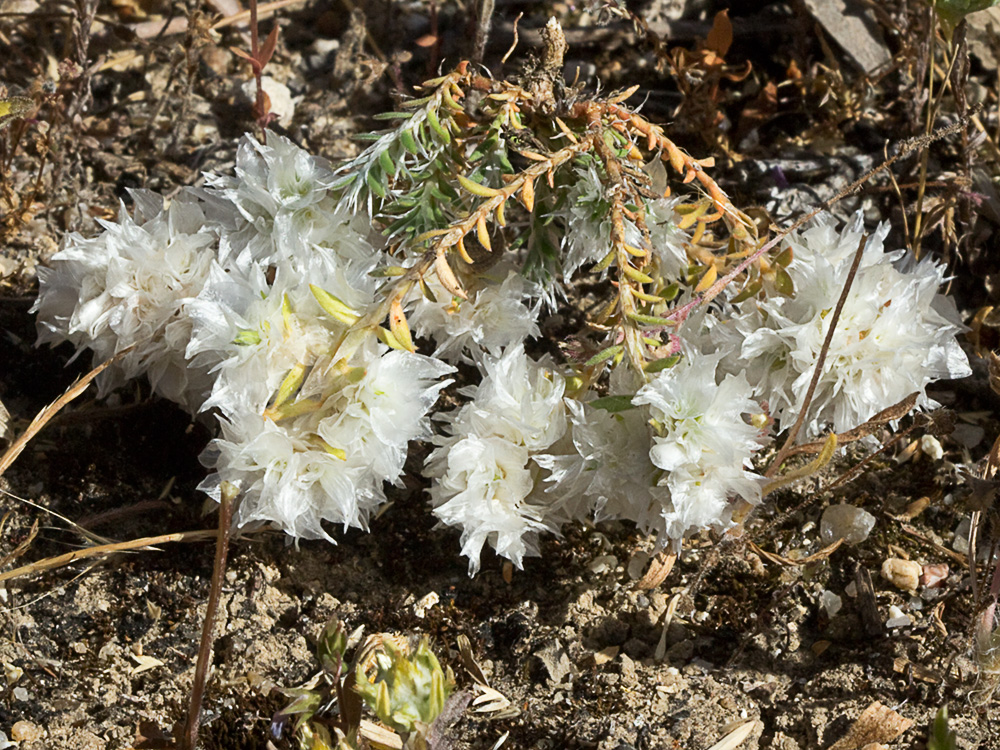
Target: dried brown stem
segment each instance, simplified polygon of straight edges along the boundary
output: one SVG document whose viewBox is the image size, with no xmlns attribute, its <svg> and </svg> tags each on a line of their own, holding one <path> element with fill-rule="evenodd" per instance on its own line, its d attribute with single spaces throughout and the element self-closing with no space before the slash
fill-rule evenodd
<svg viewBox="0 0 1000 750">
<path fill-rule="evenodd" d="M 216 550 L 211 584 L 192 689 L 189 713 L 183 735 L 178 743 L 180 750 L 196 750 L 203 698 L 214 639 L 213 632 L 221 595 L 221 591 L 226 567 L 233 513 L 238 492 L 234 486 L 224 483 L 221 491 Z"/>
<path fill-rule="evenodd" d="M 0 582 L 6 581 L 39 572 L 61 568 L 78 561 L 130 550 L 148 549 L 156 545 L 171 542 L 188 542 L 201 541 L 215 536 L 217 532 L 213 530 L 199 530 L 143 538 L 122 542 L 90 547 L 32 563 L 0 574 Z"/>
<path fill-rule="evenodd" d="M 40 410 L 23 434 L 16 439 L 0 459 L 0 477 L 9 468 L 31 440 L 61 409 L 84 392 L 93 380 L 102 372 L 119 358 L 133 348 L 129 347 L 92 370 L 68 388 L 64 394 L 51 404 Z"/>
<path fill-rule="evenodd" d="M 860 241 L 830 321 L 826 335 L 817 357 L 812 377 L 796 420 L 789 432 L 784 443 L 764 475 L 769 478 L 775 474 L 789 454 L 808 413 L 816 388 L 823 373 L 826 358 L 838 323 L 861 261 L 869 237 L 865 233 Z"/>
</svg>

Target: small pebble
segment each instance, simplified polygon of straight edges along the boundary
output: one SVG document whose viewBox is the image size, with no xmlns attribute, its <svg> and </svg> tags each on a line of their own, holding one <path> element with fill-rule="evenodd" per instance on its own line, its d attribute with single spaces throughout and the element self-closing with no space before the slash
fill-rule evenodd
<svg viewBox="0 0 1000 750">
<path fill-rule="evenodd" d="M 911 618 L 903 613 L 896 605 L 891 605 L 889 608 L 889 617 L 886 622 L 886 628 L 898 628 L 905 627 L 911 624 Z"/>
<path fill-rule="evenodd" d="M 847 504 L 836 504 L 826 508 L 821 518 L 820 533 L 824 545 L 829 545 L 842 538 L 849 544 L 854 545 L 862 542 L 867 538 L 874 526 L 876 520 L 874 516 L 863 509 Z"/>
<path fill-rule="evenodd" d="M 840 596 L 828 590 L 821 591 L 819 602 L 820 606 L 824 611 L 828 617 L 832 617 L 838 613 L 842 607 L 842 600 Z"/>
<path fill-rule="evenodd" d="M 290 126 L 293 119 L 296 105 L 288 86 L 268 76 L 263 76 L 261 80 L 263 90 L 270 102 L 270 112 L 275 115 L 279 123 L 284 127 Z M 250 80 L 244 83 L 241 90 L 246 101 L 252 105 L 256 102 L 256 80 Z"/>
<path fill-rule="evenodd" d="M 954 536 L 952 544 L 952 548 L 957 552 L 961 554 L 967 554 L 969 549 L 968 544 L 968 537 L 971 524 L 969 518 L 965 517 L 959 523 L 954 532 Z"/>
<path fill-rule="evenodd" d="M 440 599 L 439 595 L 435 592 L 432 591 L 423 597 L 413 605 L 413 610 L 414 614 L 417 618 L 422 619 L 426 616 L 427 611 L 429 610 L 439 603 Z"/>
<path fill-rule="evenodd" d="M 923 566 L 916 562 L 897 558 L 890 558 L 884 561 L 881 570 L 882 577 L 897 588 L 904 591 L 913 592 L 918 588 L 923 570 Z"/>
<path fill-rule="evenodd" d="M 617 558 L 613 555 L 602 555 L 593 559 L 588 566 L 591 572 L 598 575 L 602 574 L 610 570 L 614 570 L 618 563 Z"/>
<path fill-rule="evenodd" d="M 925 588 L 935 588 L 941 586 L 948 576 L 950 571 L 948 564 L 943 563 L 932 564 L 924 565 L 922 571 L 920 578 L 920 585 Z"/>
<path fill-rule="evenodd" d="M 37 741 L 43 738 L 45 733 L 42 728 L 28 721 L 23 720 L 15 723 L 11 729 L 11 738 L 16 741 L 23 742 L 28 742 Z"/>
<path fill-rule="evenodd" d="M 922 452 L 929 458 L 935 461 L 940 461 L 944 454 L 943 448 L 940 442 L 933 435 L 924 435 L 920 440 L 920 447 Z"/>
<path fill-rule="evenodd" d="M 631 580 L 636 580 L 640 579 L 649 563 L 650 556 L 647 552 L 639 551 L 632 556 L 628 564 L 627 571 Z"/>
</svg>

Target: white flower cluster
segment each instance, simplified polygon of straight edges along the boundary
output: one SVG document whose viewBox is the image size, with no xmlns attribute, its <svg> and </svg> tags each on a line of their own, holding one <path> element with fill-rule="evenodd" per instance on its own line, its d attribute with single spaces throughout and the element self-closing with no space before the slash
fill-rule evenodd
<svg viewBox="0 0 1000 750">
<path fill-rule="evenodd" d="M 926 386 L 935 380 L 964 378 L 972 373 L 968 361 L 955 336 L 965 329 L 952 299 L 940 293 L 945 268 L 928 257 L 916 264 L 904 251 L 885 253 L 882 245 L 890 227 L 884 224 L 868 237 L 858 271 L 833 335 L 825 365 L 807 415 L 803 439 L 815 438 L 830 426 L 838 433 L 851 429 L 914 392 L 919 392 L 918 407 L 932 408 L 938 405 L 926 395 Z M 755 396 L 768 404 L 772 416 L 781 424 L 798 418 L 835 308 L 864 233 L 860 214 L 841 232 L 822 222 L 790 241 L 794 259 L 787 270 L 795 284 L 795 296 L 770 295 L 764 300 L 750 299 L 722 312 L 728 318 L 723 326 L 710 321 L 698 338 L 701 351 L 729 350 L 723 364 L 726 372 L 746 374 Z"/>
<path fill-rule="evenodd" d="M 693 313 L 674 338 L 683 355 L 677 364 L 644 378 L 620 365 L 611 374 L 609 398 L 574 391 L 570 371 L 526 355 L 524 341 L 538 335 L 539 302 L 569 295 L 563 284 L 581 267 L 605 259 L 611 245 L 600 178 L 592 165 L 573 166 L 574 185 L 552 219 L 564 234 L 556 289 L 530 283 L 512 263 L 461 271 L 468 299 L 456 298 L 433 276 L 425 277 L 420 298 L 405 303 L 412 330 L 433 342 L 431 356 L 392 349 L 356 323 L 381 304 L 377 273 L 394 264 L 362 207 L 361 188 L 291 142 L 272 134 L 266 147 L 247 137 L 240 146 L 234 176 L 208 176 L 207 188 L 184 191 L 167 206 L 151 193 L 136 192 L 133 216 L 124 211 L 93 240 L 73 234 L 42 275 L 37 310 L 40 342 L 68 341 L 102 360 L 125 351 L 101 383 L 103 391 L 145 373 L 155 391 L 194 412 L 209 412 L 218 418 L 219 433 L 202 458 L 214 471 L 201 487 L 218 500 L 222 481 L 240 488 L 239 524 L 272 523 L 296 538 L 332 538 L 326 524 L 363 528 L 385 499 L 385 482 L 399 482 L 411 440 L 427 440 L 435 446 L 425 465 L 432 510 L 443 525 L 460 529 L 463 551 L 475 573 L 485 544 L 518 565 L 538 551 L 538 535 L 587 517 L 627 519 L 668 545 L 704 528 L 728 529 L 737 501 L 759 503 L 763 479 L 753 470 L 752 457 L 767 442 L 765 411 L 781 425 L 798 416 L 825 335 L 862 234 L 860 219 L 841 233 L 823 223 L 789 240 L 795 260 L 787 267 L 796 294 L 720 303 Z M 971 371 L 955 337 L 962 328 L 954 303 L 939 293 L 944 270 L 928 259 L 916 264 L 882 249 L 886 227 L 871 235 L 808 414 L 804 438 L 848 430 L 916 390 L 922 407 L 934 406 L 925 389 L 934 379 L 963 377 Z M 682 278 L 690 262 L 671 198 L 647 203 L 645 221 L 657 271 L 664 278 Z M 432 430 L 431 412 L 456 363 L 476 364 L 481 380 L 459 391 L 461 406 L 435 416 L 442 427 Z M 634 220 L 625 221 L 626 241 L 638 248 L 647 243 Z"/>
<path fill-rule="evenodd" d="M 572 509 L 570 517 L 622 518 L 635 522 L 644 532 L 657 534 L 659 546 L 705 528 L 727 529 L 736 496 L 754 504 L 760 500 L 761 477 L 751 471 L 751 456 L 763 445 L 760 432 L 743 418 L 760 410 L 750 398 L 750 386 L 742 376 L 726 376 L 719 386 L 715 380 L 716 358 L 688 359 L 659 373 L 630 400 L 634 408 L 615 413 L 566 399 L 571 421 L 571 440 L 556 446 L 550 454 L 534 459 L 548 471 L 546 492 L 557 506 Z"/>
<path fill-rule="evenodd" d="M 454 412 L 442 416 L 448 436 L 436 438 L 437 447 L 428 460 L 425 474 L 437 480 L 430 493 L 436 516 L 447 526 L 461 527 L 463 552 L 470 560 L 470 572 L 478 570 L 481 547 L 488 539 L 496 551 L 521 566 L 523 555 L 537 554 L 535 539 L 539 530 L 557 530 L 548 508 L 530 499 L 539 473 L 529 460 L 554 444 L 565 432 L 564 379 L 550 366 L 530 360 L 520 345 L 508 348 L 501 357 L 484 356 L 481 365 L 482 383 L 462 391 L 471 401 Z"/>
<path fill-rule="evenodd" d="M 608 217 L 608 203 L 604 196 L 604 187 L 595 165 L 588 165 L 574 168 L 575 181 L 566 196 L 565 207 L 559 213 L 564 225 L 562 271 L 564 281 L 568 282 L 581 267 L 600 262 L 610 250 L 611 221 Z M 651 201 L 647 204 L 645 220 L 653 256 L 665 277 L 678 278 L 689 263 L 684 247 L 688 237 L 676 224 L 677 215 L 674 210 L 680 198 L 674 197 Z M 625 242 L 634 247 L 644 247 L 646 244 L 636 223 L 630 219 L 624 219 Z"/>
<path fill-rule="evenodd" d="M 341 347 L 350 325 L 374 302 L 376 285 L 369 273 L 386 260 L 372 242 L 369 222 L 339 206 L 332 191 L 333 173 L 322 161 L 274 134 L 266 147 L 247 137 L 240 146 L 235 177 L 212 177 L 206 190 L 184 192 L 167 207 L 146 193 L 137 193 L 134 218 L 123 210 L 118 223 L 105 223 L 105 232 L 91 241 L 74 234 L 43 276 L 36 306 L 42 342 L 68 340 L 102 360 L 131 346 L 104 389 L 145 372 L 156 392 L 194 411 L 215 409 L 222 433 L 208 448 L 202 460 L 215 470 L 202 487 L 216 499 L 223 480 L 242 489 L 239 523 L 272 522 L 297 538 L 330 538 L 321 522 L 363 527 L 384 497 L 384 482 L 400 479 L 409 441 L 430 437 L 428 414 L 452 368 L 435 358 L 393 350 L 371 338 L 355 346 Z"/>
</svg>

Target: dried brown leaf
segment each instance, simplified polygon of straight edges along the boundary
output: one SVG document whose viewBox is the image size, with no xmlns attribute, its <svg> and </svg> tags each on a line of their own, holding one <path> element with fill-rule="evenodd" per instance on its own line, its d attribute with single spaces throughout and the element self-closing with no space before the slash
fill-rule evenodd
<svg viewBox="0 0 1000 750">
<path fill-rule="evenodd" d="M 876 701 L 869 706 L 854 723 L 848 731 L 847 735 L 830 747 L 829 750 L 858 750 L 871 743 L 888 743 L 893 741 L 912 726 L 913 722 L 907 719 L 891 709 Z"/>
<path fill-rule="evenodd" d="M 720 58 L 725 56 L 731 46 L 733 39 L 733 28 L 726 9 L 717 13 L 714 19 L 712 27 L 706 40 L 706 47 L 716 53 Z"/>
<path fill-rule="evenodd" d="M 263 45 L 258 51 L 258 59 L 262 70 L 267 65 L 274 53 L 278 37 L 279 28 L 276 24 L 270 32 Z"/>
<path fill-rule="evenodd" d="M 650 590 L 659 586 L 667 577 L 670 573 L 676 561 L 677 557 L 676 553 L 672 552 L 661 551 L 653 558 L 648 569 L 641 579 L 637 582 L 636 587 L 639 590 Z"/>
</svg>

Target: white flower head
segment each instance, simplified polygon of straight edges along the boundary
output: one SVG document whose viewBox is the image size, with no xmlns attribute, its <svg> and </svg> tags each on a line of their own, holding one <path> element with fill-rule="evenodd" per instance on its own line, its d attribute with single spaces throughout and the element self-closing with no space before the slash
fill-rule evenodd
<svg viewBox="0 0 1000 750">
<path fill-rule="evenodd" d="M 301 401 L 282 418 L 260 413 L 245 402 L 242 411 L 234 400 L 222 421 L 223 436 L 215 441 L 202 460 L 216 471 L 202 487 L 216 498 L 222 480 L 242 488 L 239 524 L 270 522 L 296 538 L 333 540 L 321 523 L 366 528 L 369 517 L 385 500 L 384 483 L 397 482 L 402 473 L 409 441 L 430 436 L 429 410 L 448 381 L 440 382 L 440 377 L 453 369 L 437 360 L 417 354 L 389 350 L 380 344 L 355 349 L 350 365 L 324 370 L 321 379 L 324 391 Z"/>
<path fill-rule="evenodd" d="M 348 263 L 360 266 L 355 274 L 366 274 L 382 260 L 381 252 L 372 245 L 372 232 L 369 221 L 337 205 L 330 188 L 336 181 L 332 170 L 325 161 L 300 148 L 281 135 L 271 134 L 266 146 L 250 136 L 245 136 L 238 149 L 236 176 L 208 176 L 209 193 L 230 203 L 234 207 L 235 220 L 229 223 L 220 251 L 220 259 L 224 264 L 232 259 L 243 265 L 250 262 L 296 264 L 308 262 L 311 254 L 317 253 L 327 257 L 327 262 L 339 265 Z"/>
<path fill-rule="evenodd" d="M 564 281 L 568 282 L 580 267 L 600 261 L 611 249 L 611 223 L 607 216 L 607 201 L 604 196 L 604 186 L 594 164 L 574 168 L 575 180 L 567 193 L 565 209 L 561 212 L 565 227 L 562 245 L 562 270 Z"/>
<path fill-rule="evenodd" d="M 563 378 L 547 365 L 529 359 L 521 345 L 510 348 L 499 357 L 483 356 L 480 368 L 483 374 L 481 384 L 462 390 L 472 400 L 445 416 L 448 435 L 435 438 L 436 448 L 428 458 L 424 473 L 435 480 L 430 490 L 433 512 L 445 525 L 462 527 L 463 554 L 470 558 L 470 574 L 478 571 L 481 546 L 487 541 L 501 554 L 520 567 L 525 554 L 537 554 L 534 539 L 541 528 L 555 528 L 557 521 L 549 516 L 554 508 L 530 500 L 539 468 L 530 464 L 531 455 L 548 449 L 562 437 L 566 427 Z"/>
<path fill-rule="evenodd" d="M 901 252 L 884 253 L 882 247 L 888 228 L 885 224 L 868 238 L 857 274 L 842 311 L 807 418 L 803 439 L 820 435 L 830 424 L 837 433 L 847 431 L 914 392 L 919 392 L 918 407 L 932 408 L 936 405 L 926 394 L 926 385 L 940 378 L 960 378 L 971 374 L 967 359 L 955 336 L 964 329 L 953 301 L 939 293 L 945 269 L 928 257 L 915 263 Z M 763 302 L 749 301 L 741 304 L 735 323 L 745 336 L 740 354 L 759 396 L 767 401 L 778 420 L 798 417 L 835 307 L 862 237 L 860 214 L 853 224 L 838 234 L 828 224 L 814 227 L 792 243 L 795 259 L 787 269 L 795 284 L 794 298 L 772 296 Z"/>
<path fill-rule="evenodd" d="M 751 388 L 743 375 L 727 375 L 716 385 L 718 357 L 703 356 L 683 359 L 677 365 L 658 374 L 653 381 L 640 389 L 633 401 L 634 405 L 647 405 L 659 431 L 649 452 L 651 462 L 666 473 L 661 483 L 669 489 L 669 502 L 662 507 L 661 533 L 676 541 L 690 532 L 710 527 L 727 528 L 731 510 L 730 497 L 738 496 L 751 503 L 760 502 L 761 477 L 752 472 L 751 456 L 761 447 L 759 430 L 746 422 L 743 415 L 759 412 L 759 406 L 750 398 Z"/>
<path fill-rule="evenodd" d="M 95 360 L 102 361 L 130 347 L 135 347 L 106 371 L 100 382 L 102 395 L 126 380 L 146 373 L 155 392 L 195 412 L 209 387 L 208 373 L 187 365 L 184 354 L 192 330 L 186 307 L 201 290 L 209 274 L 218 235 L 207 221 L 202 203 L 191 191 L 182 192 L 165 210 L 160 198 L 137 190 L 135 217 L 130 216 L 122 204 L 118 222 L 102 222 L 104 232 L 92 239 L 70 234 L 63 250 L 53 256 L 51 268 L 40 270 L 40 294 L 32 310 L 38 313 L 39 343 L 70 341 L 79 349 L 92 349 Z"/>
<path fill-rule="evenodd" d="M 526 354 L 522 345 L 508 348 L 500 357 L 484 355 L 480 365 L 483 376 L 479 385 L 463 390 L 472 400 L 454 416 L 451 428 L 455 433 L 474 434 L 481 436 L 499 436 L 537 452 L 546 449 L 562 436 L 566 428 L 565 406 L 562 399 L 565 388 L 565 380 L 551 365 L 531 360 Z"/>
<path fill-rule="evenodd" d="M 462 554 L 468 558 L 470 576 L 479 571 L 482 546 L 488 541 L 498 554 L 507 558 L 520 568 L 525 555 L 537 555 L 536 538 L 539 531 L 546 528 L 541 510 L 527 502 L 534 485 L 534 479 L 529 468 L 527 448 L 500 437 L 469 435 L 436 449 L 430 460 L 431 474 L 436 480 L 430 491 L 435 516 L 446 526 L 461 527 Z"/>
<path fill-rule="evenodd" d="M 653 255 L 658 261 L 662 274 L 668 278 L 678 279 L 690 263 L 685 248 L 689 238 L 685 232 L 678 227 L 678 215 L 674 208 L 680 201 L 680 197 L 663 198 L 647 203 L 645 221 L 648 230 Z"/>
<path fill-rule="evenodd" d="M 271 523 L 297 539 L 333 539 L 321 524 L 325 521 L 347 527 L 366 527 L 368 517 L 384 499 L 381 486 L 372 482 L 363 467 L 349 463 L 330 452 L 292 421 L 277 423 L 271 419 L 248 410 L 221 420 L 222 436 L 214 441 L 201 457 L 204 464 L 216 470 L 199 487 L 218 501 L 222 482 L 228 482 L 241 490 L 237 522 L 239 526 Z"/>
<path fill-rule="evenodd" d="M 469 290 L 469 299 L 465 300 L 451 296 L 435 275 L 426 277 L 425 282 L 436 300 L 420 297 L 408 319 L 410 324 L 419 335 L 431 337 L 438 345 L 433 355 L 447 361 L 473 361 L 469 354 L 484 351 L 497 358 L 504 349 L 510 349 L 539 334 L 537 322 L 538 305 L 527 306 L 525 300 L 536 288 L 516 271 L 505 267 L 493 271 L 477 280 L 479 286 Z"/>
<path fill-rule="evenodd" d="M 623 518 L 639 522 L 648 510 L 657 491 L 656 483 L 659 472 L 649 459 L 652 438 L 647 422 L 647 410 L 635 408 L 616 413 L 586 405 L 575 399 L 566 398 L 565 402 L 571 418 L 571 441 L 560 450 L 532 457 L 534 461 L 549 472 L 545 479 L 547 502 L 554 506 L 550 513 L 560 511 L 563 521 L 579 520 L 593 513 L 596 520 Z"/>
</svg>

